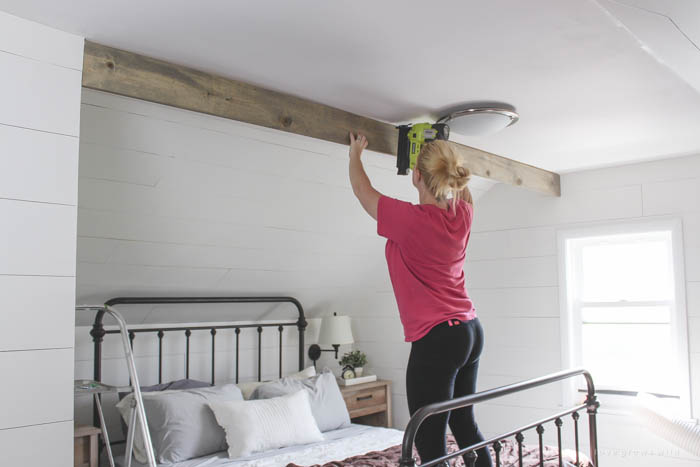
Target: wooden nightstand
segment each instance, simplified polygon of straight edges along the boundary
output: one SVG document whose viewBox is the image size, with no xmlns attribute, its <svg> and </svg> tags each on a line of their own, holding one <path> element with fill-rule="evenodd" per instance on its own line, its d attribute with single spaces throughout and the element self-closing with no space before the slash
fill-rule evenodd
<svg viewBox="0 0 700 467">
<path fill-rule="evenodd" d="M 76 425 L 74 431 L 74 466 L 79 467 L 98 467 L 98 436 L 101 435 L 101 430 L 93 426 L 81 425 Z"/>
<path fill-rule="evenodd" d="M 391 381 L 385 380 L 377 380 L 377 381 L 350 386 L 341 386 L 340 388 L 352 421 L 354 423 L 376 426 L 391 427 L 392 423 L 391 398 Z"/>
</svg>

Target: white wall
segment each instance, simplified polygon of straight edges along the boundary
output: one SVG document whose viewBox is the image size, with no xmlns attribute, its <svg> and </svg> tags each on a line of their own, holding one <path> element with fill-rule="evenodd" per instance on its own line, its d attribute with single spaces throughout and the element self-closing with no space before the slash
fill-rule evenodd
<svg viewBox="0 0 700 467">
<path fill-rule="evenodd" d="M 0 410 L 0 449 L 4 465 L 44 466 L 51 465 L 67 467 L 73 465 L 73 382 L 74 310 L 79 117 L 83 39 L 0 12 L 0 173 L 0 317 L 0 372 L 3 376 Z"/>
<path fill-rule="evenodd" d="M 119 295 L 237 295 L 248 294 L 296 296 L 311 318 L 337 313 L 353 315 L 357 347 L 365 350 L 379 377 L 395 379 L 397 421 L 404 420 L 403 375 L 391 370 L 405 365 L 405 354 L 397 355 L 391 365 L 380 365 L 387 357 L 374 343 L 376 322 L 368 318 L 379 315 L 392 324 L 385 339 L 402 342 L 402 332 L 384 258 L 384 240 L 377 236 L 374 221 L 365 213 L 352 194 L 347 175 L 347 146 L 339 145 L 141 101 L 85 90 L 82 99 L 78 233 L 77 299 L 80 303 L 101 301 Z M 253 310 L 248 307 L 160 307 L 121 307 L 129 324 L 200 321 L 223 321 L 293 317 L 293 307 L 265 307 Z M 394 158 L 369 152 L 364 157 L 369 175 L 381 191 L 415 202 L 415 191 L 407 177 L 397 177 Z M 134 347 L 143 384 L 156 383 L 155 341 L 146 342 L 140 335 Z M 87 326 L 76 328 L 76 377 L 91 377 L 92 355 Z M 182 336 L 165 335 L 166 379 L 182 378 Z M 217 382 L 233 379 L 231 335 L 217 334 Z M 256 378 L 256 332 L 242 331 L 241 380 Z M 105 352 L 105 380 L 125 384 L 127 377 L 116 346 Z M 277 372 L 276 331 L 264 332 L 263 376 L 272 377 Z M 208 334 L 192 347 L 200 362 L 199 379 L 209 378 Z M 285 333 L 285 371 L 295 370 L 296 331 Z M 78 401 L 77 419 L 89 420 L 89 401 Z M 318 322 L 311 319 L 306 344 L 315 343 Z M 323 354 L 319 365 L 339 369 L 330 354 Z M 478 197 L 491 183 L 477 179 L 473 187 Z M 89 325 L 91 317 L 79 317 L 79 325 Z"/>
<path fill-rule="evenodd" d="M 569 174 L 562 176 L 562 197 L 557 200 L 499 184 L 481 198 L 476 208 L 476 220 L 467 257 L 467 282 L 486 332 L 486 346 L 482 360 L 479 386 L 483 388 L 537 376 L 558 370 L 561 366 L 559 287 L 556 230 L 589 223 L 672 215 L 682 218 L 684 234 L 685 267 L 691 360 L 691 376 L 696 418 L 700 416 L 700 251 L 700 155 Z M 647 432 L 625 416 L 609 414 L 604 411 L 599 417 L 600 463 L 609 466 L 698 466 L 698 460 Z M 516 419 L 534 420 L 561 402 L 559 386 L 533 394 L 515 397 L 482 407 L 479 412 L 482 428 L 488 433 L 493 433 L 503 426 L 502 420 L 512 420 L 509 411 L 514 411 Z"/>
</svg>

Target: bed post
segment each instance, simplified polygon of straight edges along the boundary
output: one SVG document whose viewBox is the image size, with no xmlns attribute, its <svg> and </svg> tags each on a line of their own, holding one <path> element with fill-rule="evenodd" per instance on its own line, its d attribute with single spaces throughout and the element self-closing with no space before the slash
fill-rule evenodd
<svg viewBox="0 0 700 467">
<path fill-rule="evenodd" d="M 303 308 L 301 304 L 296 298 L 292 297 L 284 297 L 284 301 L 289 301 L 295 305 L 298 311 L 299 316 L 296 325 L 298 329 L 299 337 L 299 343 L 298 347 L 299 355 L 299 362 L 298 367 L 300 371 L 304 369 L 304 336 L 305 330 L 308 324 L 305 318 L 304 312 Z"/>
<path fill-rule="evenodd" d="M 308 324 L 303 315 L 303 313 L 299 304 L 300 316 L 297 322 L 297 326 L 299 334 L 299 371 L 304 370 L 304 338 L 305 330 Z"/>
<path fill-rule="evenodd" d="M 589 416 L 589 430 L 590 452 L 591 460 L 595 466 L 598 466 L 597 432 L 596 417 L 597 409 L 600 405 L 595 394 L 588 394 L 586 401 L 588 405 L 587 412 Z"/>
</svg>

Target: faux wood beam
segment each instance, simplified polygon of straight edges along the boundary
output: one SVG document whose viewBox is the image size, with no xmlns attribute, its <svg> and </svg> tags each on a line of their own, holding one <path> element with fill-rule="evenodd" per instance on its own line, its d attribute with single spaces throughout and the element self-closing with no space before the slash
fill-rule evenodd
<svg viewBox="0 0 700 467">
<path fill-rule="evenodd" d="M 370 150 L 396 156 L 398 131 L 393 125 L 300 98 L 129 52 L 86 41 L 85 47 L 82 86 L 89 88 L 244 122 L 342 144 L 348 144 L 348 134 L 351 130 L 367 135 Z M 555 196 L 560 196 L 559 175 L 554 173 L 470 147 L 454 143 L 458 147 L 472 173 L 476 175 Z"/>
</svg>

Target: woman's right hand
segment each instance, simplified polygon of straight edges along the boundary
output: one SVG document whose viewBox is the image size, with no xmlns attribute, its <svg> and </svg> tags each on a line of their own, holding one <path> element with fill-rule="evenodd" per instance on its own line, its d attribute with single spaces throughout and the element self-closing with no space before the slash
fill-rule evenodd
<svg viewBox="0 0 700 467">
<path fill-rule="evenodd" d="M 359 133 L 356 138 L 351 131 L 349 135 L 350 139 L 350 147 L 349 154 L 350 158 L 356 157 L 356 158 L 360 159 L 363 150 L 368 146 L 368 142 L 365 136 Z"/>
</svg>

